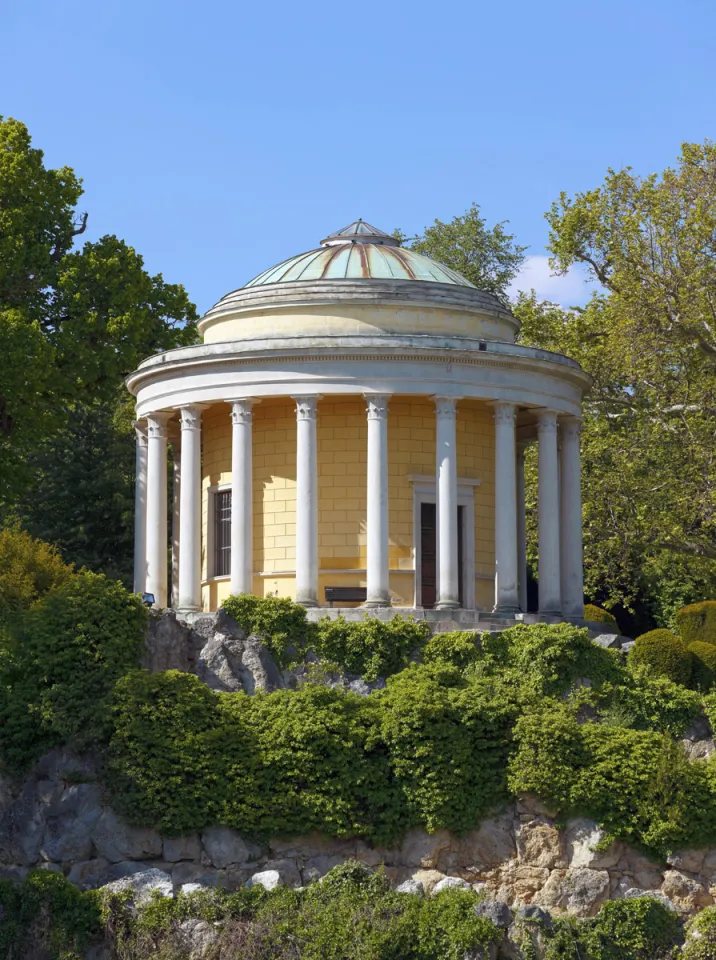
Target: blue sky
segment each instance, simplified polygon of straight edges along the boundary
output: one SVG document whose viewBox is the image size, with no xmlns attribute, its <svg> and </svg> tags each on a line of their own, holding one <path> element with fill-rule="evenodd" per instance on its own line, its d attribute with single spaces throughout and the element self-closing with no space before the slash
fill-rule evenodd
<svg viewBox="0 0 716 960">
<path fill-rule="evenodd" d="M 0 0 L 0 113 L 26 121 L 49 166 L 71 165 L 84 180 L 90 239 L 115 232 L 143 254 L 149 269 L 184 284 L 201 310 L 275 262 L 316 245 L 323 236 L 360 216 L 387 231 L 418 232 L 435 218 L 449 219 L 477 201 L 489 223 L 506 218 L 533 258 L 520 284 L 565 303 L 586 298 L 580 277 L 551 281 L 544 257 L 547 228 L 542 214 L 559 194 L 598 186 L 608 166 L 630 165 L 644 174 L 673 163 L 682 141 L 715 137 L 716 5 L 712 0 L 643 0 L 471 2 L 464 0 L 327 4 L 155 0 Z"/>
</svg>

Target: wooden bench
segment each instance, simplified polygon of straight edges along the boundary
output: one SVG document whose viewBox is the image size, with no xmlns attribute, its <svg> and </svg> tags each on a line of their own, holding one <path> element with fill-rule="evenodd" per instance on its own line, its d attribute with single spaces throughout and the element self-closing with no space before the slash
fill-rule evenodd
<svg viewBox="0 0 716 960">
<path fill-rule="evenodd" d="M 367 591 L 365 587 L 349 587 L 347 586 L 333 587 L 326 586 L 325 589 L 325 599 L 332 608 L 334 602 L 348 602 L 361 603 L 366 601 L 367 595 Z"/>
</svg>

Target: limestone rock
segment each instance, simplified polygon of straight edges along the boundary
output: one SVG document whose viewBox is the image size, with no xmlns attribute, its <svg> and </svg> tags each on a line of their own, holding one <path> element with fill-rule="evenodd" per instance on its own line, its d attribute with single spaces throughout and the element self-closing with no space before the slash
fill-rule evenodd
<svg viewBox="0 0 716 960">
<path fill-rule="evenodd" d="M 225 887 L 225 871 L 213 869 L 209 866 L 199 863 L 184 861 L 176 864 L 172 869 L 171 874 L 174 888 L 182 888 L 187 885 L 195 884 L 203 888 Z"/>
<path fill-rule="evenodd" d="M 419 869 L 411 872 L 409 876 L 404 880 L 411 880 L 420 885 L 423 889 L 425 893 L 430 893 L 434 887 L 440 880 L 444 879 L 444 875 L 438 871 L 433 869 Z"/>
<path fill-rule="evenodd" d="M 412 878 L 402 882 L 395 888 L 395 892 L 404 894 L 421 895 L 425 892 L 422 883 Z"/>
<path fill-rule="evenodd" d="M 203 848 L 210 864 L 219 868 L 224 868 L 236 864 L 248 862 L 252 860 L 257 848 L 247 842 L 237 833 L 229 827 L 214 827 L 206 830 L 202 833 L 201 840 Z"/>
<path fill-rule="evenodd" d="M 450 876 L 438 881 L 433 887 L 430 894 L 434 895 L 449 889 L 461 889 L 470 890 L 471 888 L 470 884 L 466 881 L 458 877 Z"/>
<path fill-rule="evenodd" d="M 609 869 L 615 867 L 621 858 L 623 849 L 621 844 L 614 842 L 605 851 L 597 851 L 595 848 L 604 841 L 606 835 L 603 829 L 593 821 L 581 818 L 577 818 L 568 821 L 565 828 L 565 841 L 568 864 L 571 868 L 587 867 L 593 869 Z"/>
<path fill-rule="evenodd" d="M 281 672 L 257 635 L 247 636 L 230 616 L 218 616 L 214 634 L 207 642 L 199 654 L 196 665 L 197 676 L 212 689 L 227 692 L 243 691 L 250 695 L 259 690 L 271 691 L 285 687 L 285 682 Z"/>
<path fill-rule="evenodd" d="M 105 858 L 99 858 L 75 863 L 72 867 L 68 875 L 67 879 L 82 890 L 95 889 L 102 885 L 106 877 L 110 864 Z"/>
<path fill-rule="evenodd" d="M 431 834 L 419 828 L 409 830 L 405 835 L 399 854 L 400 863 L 407 867 L 420 867 L 424 869 L 434 868 L 437 864 L 440 852 L 448 848 L 452 839 L 447 830 L 440 830 Z"/>
<path fill-rule="evenodd" d="M 215 948 L 219 940 L 219 932 L 213 925 L 204 920 L 193 918 L 180 922 L 179 927 L 179 937 L 182 947 L 189 952 L 190 960 L 203 960 L 207 957 L 215 955 Z"/>
<path fill-rule="evenodd" d="M 151 901 L 154 891 L 158 891 L 163 897 L 173 897 L 173 886 L 171 878 L 168 874 L 155 868 L 145 868 L 104 885 L 102 889 L 111 893 L 118 893 L 128 890 L 132 890 L 132 898 L 135 905 L 140 906 Z"/>
<path fill-rule="evenodd" d="M 525 815 L 532 819 L 536 817 L 541 816 L 551 819 L 555 818 L 556 812 L 547 806 L 538 798 L 528 794 L 525 794 L 517 798 L 515 805 L 516 812 L 521 816 Z"/>
<path fill-rule="evenodd" d="M 281 878 L 278 870 L 268 870 L 255 873 L 247 882 L 246 887 L 261 886 L 270 891 L 281 885 Z"/>
<path fill-rule="evenodd" d="M 553 925 L 550 914 L 538 906 L 532 905 L 518 907 L 516 914 L 517 919 L 524 922 L 539 924 L 547 929 L 551 929 Z"/>
<path fill-rule="evenodd" d="M 556 867 L 566 866 L 566 862 L 559 831 L 550 825 L 536 820 L 521 825 L 516 834 L 517 851 L 520 860 L 531 865 L 552 869 Z"/>
<path fill-rule="evenodd" d="M 113 863 L 128 860 L 141 860 L 161 857 L 162 852 L 162 841 L 158 831 L 152 828 L 132 827 L 119 820 L 112 810 L 106 808 L 91 832 L 93 842 L 100 855 Z"/>
<path fill-rule="evenodd" d="M 713 898 L 706 887 L 701 881 L 691 877 L 677 870 L 669 870 L 664 873 L 664 880 L 661 888 L 662 892 L 675 906 L 681 913 L 692 913 L 701 908 L 714 904 Z"/>
<path fill-rule="evenodd" d="M 513 921 L 514 917 L 513 913 L 507 904 L 502 901 L 487 899 L 483 899 L 474 908 L 477 916 L 488 920 L 499 928 L 504 929 L 509 928 Z"/>
<path fill-rule="evenodd" d="M 82 783 L 68 787 L 57 802 L 48 806 L 46 825 L 40 852 L 46 859 L 62 862 L 84 861 L 89 859 L 93 850 L 92 833 L 102 814 L 101 789 L 97 784 Z"/>
<path fill-rule="evenodd" d="M 306 862 L 301 872 L 302 881 L 304 885 L 322 878 L 333 868 L 344 863 L 346 858 L 337 855 L 329 856 L 325 855 L 311 858 Z"/>
<path fill-rule="evenodd" d="M 31 866 L 38 861 L 45 828 L 45 818 L 46 806 L 37 800 L 35 782 L 29 781 L 0 818 L 0 863 Z"/>
<path fill-rule="evenodd" d="M 438 867 L 442 870 L 472 869 L 474 873 L 507 862 L 516 856 L 516 848 L 514 834 L 514 820 L 510 813 L 502 816 L 483 821 L 479 828 L 460 838 L 452 838 L 449 851 L 439 856 Z"/>
<path fill-rule="evenodd" d="M 579 867 L 569 871 L 554 871 L 534 900 L 542 906 L 565 911 L 570 914 L 580 917 L 589 917 L 595 915 L 604 901 L 608 898 L 610 890 L 610 879 L 607 870 L 595 870 L 584 867 Z"/>
<path fill-rule="evenodd" d="M 165 860 L 172 863 L 184 860 L 199 860 L 201 856 L 201 842 L 197 833 L 173 838 L 164 838 L 162 855 Z"/>
<path fill-rule="evenodd" d="M 269 860 L 264 867 L 264 871 L 279 873 L 280 884 L 284 886 L 295 887 L 302 885 L 302 880 L 300 872 L 294 860 L 290 859 L 283 859 L 279 860 Z"/>
<path fill-rule="evenodd" d="M 704 864 L 706 854 L 706 850 L 693 850 L 677 851 L 667 856 L 666 860 L 667 864 L 677 870 L 689 873 L 700 873 Z"/>
<path fill-rule="evenodd" d="M 606 649 L 620 649 L 622 646 L 622 637 L 617 634 L 603 633 L 593 638 L 592 637 L 594 643 Z"/>
<path fill-rule="evenodd" d="M 709 759 L 716 750 L 716 741 L 710 739 L 696 740 L 683 739 L 681 742 L 684 749 L 689 760 Z"/>
<path fill-rule="evenodd" d="M 290 858 L 306 860 L 316 857 L 340 855 L 347 859 L 355 857 L 359 845 L 367 856 L 370 848 L 361 841 L 336 839 L 317 832 L 286 839 L 270 839 L 268 846 L 273 859 L 283 859 Z M 259 848 L 254 848 L 256 852 L 255 856 L 259 856 Z M 381 857 L 377 863 L 383 862 L 386 857 Z M 364 855 L 358 858 L 368 862 Z"/>
<path fill-rule="evenodd" d="M 632 888 L 624 892 L 624 899 L 634 899 L 646 896 L 658 900 L 665 906 L 672 911 L 677 912 L 675 904 L 660 890 L 646 891 L 636 888 Z"/>
<path fill-rule="evenodd" d="M 153 673 L 174 669 L 184 672 L 189 671 L 189 657 L 191 642 L 191 630 L 183 623 L 177 619 L 174 610 L 165 610 L 160 613 L 150 613 L 145 648 L 142 659 L 142 666 Z"/>
</svg>

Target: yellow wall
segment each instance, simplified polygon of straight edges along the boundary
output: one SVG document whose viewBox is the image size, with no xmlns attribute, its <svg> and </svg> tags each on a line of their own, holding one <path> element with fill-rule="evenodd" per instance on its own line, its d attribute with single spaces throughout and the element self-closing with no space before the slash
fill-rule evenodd
<svg viewBox="0 0 716 960">
<path fill-rule="evenodd" d="M 325 585 L 365 585 L 365 541 L 367 430 L 364 400 L 353 397 L 324 398 L 318 405 L 319 545 L 319 587 L 319 601 L 323 599 Z M 254 407 L 253 434 L 254 492 L 254 593 L 294 597 L 295 541 L 296 427 L 295 406 L 292 400 L 265 400 Z M 408 475 L 435 475 L 435 405 L 427 398 L 394 397 L 390 402 L 388 432 L 391 591 L 395 605 L 413 606 L 414 598 L 413 560 L 413 491 Z M 474 490 L 476 573 L 492 577 L 494 566 L 494 433 L 491 408 L 476 401 L 461 401 L 457 407 L 458 476 L 482 480 Z M 203 541 L 207 543 L 208 487 L 231 483 L 231 427 L 228 404 L 217 404 L 203 413 Z M 204 608 L 215 609 L 229 592 L 227 580 L 204 585 Z M 491 580 L 476 580 L 476 605 L 488 609 L 492 607 L 494 588 Z M 203 576 L 207 576 L 207 559 L 204 555 Z"/>
</svg>

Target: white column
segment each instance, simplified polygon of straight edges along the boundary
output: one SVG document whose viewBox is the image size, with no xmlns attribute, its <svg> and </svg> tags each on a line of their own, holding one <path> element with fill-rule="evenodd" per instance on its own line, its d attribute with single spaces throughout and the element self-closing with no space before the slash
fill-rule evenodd
<svg viewBox="0 0 716 960">
<path fill-rule="evenodd" d="M 167 604 L 168 525 L 167 520 L 167 422 L 171 414 L 167 412 L 159 412 L 147 416 L 148 444 L 147 467 L 147 509 L 146 544 L 147 566 L 146 591 L 155 597 L 154 608 L 165 608 Z"/>
<path fill-rule="evenodd" d="M 388 448 L 387 437 L 389 396 L 381 395 L 366 395 L 368 440 L 367 447 L 367 590 L 366 607 L 384 607 L 391 606 L 389 580 L 389 524 L 388 501 Z"/>
<path fill-rule="evenodd" d="M 438 396 L 434 398 L 436 406 L 436 475 L 438 558 L 438 584 L 436 609 L 454 609 L 459 607 L 459 586 L 457 506 L 456 398 Z"/>
<path fill-rule="evenodd" d="M 495 434 L 495 547 L 496 569 L 495 592 L 495 612 L 514 613 L 519 610 L 518 575 L 517 487 L 515 435 L 516 405 L 505 402 L 496 402 L 494 406 Z"/>
<path fill-rule="evenodd" d="M 172 450 L 172 506 L 171 529 L 171 607 L 176 610 L 179 604 L 179 574 L 180 552 L 180 521 L 181 479 L 181 451 L 182 447 L 181 440 L 181 433 L 179 432 L 170 438 L 170 443 Z"/>
<path fill-rule="evenodd" d="M 147 496 L 147 425 L 145 421 L 137 421 L 133 422 L 136 438 L 135 476 L 134 548 L 134 583 L 133 588 L 135 593 L 141 593 L 145 591 L 146 583 L 146 518 Z"/>
<path fill-rule="evenodd" d="M 577 417 L 568 417 L 560 420 L 561 440 L 560 482 L 561 516 L 561 587 L 562 613 L 565 617 L 582 618 L 584 614 L 583 591 L 583 560 L 582 537 L 580 436 L 581 424 Z"/>
<path fill-rule="evenodd" d="M 538 492 L 539 612 L 546 614 L 559 614 L 561 610 L 560 583 L 560 556 L 559 489 L 557 435 L 557 414 L 550 410 L 541 410 L 538 415 Z"/>
<path fill-rule="evenodd" d="M 519 604 L 521 612 L 527 612 L 528 599 L 527 594 L 527 563 L 526 530 L 525 474 L 525 453 L 527 444 L 519 441 L 516 446 L 517 480 L 517 549 L 519 596 Z"/>
<path fill-rule="evenodd" d="M 181 452 L 180 469 L 181 473 L 180 494 L 178 596 L 176 608 L 182 612 L 195 612 L 200 610 L 202 605 L 201 590 L 201 408 L 193 404 L 181 408 L 180 415 L 181 437 Z"/>
<path fill-rule="evenodd" d="M 252 463 L 252 410 L 255 400 L 248 397 L 231 401 L 232 442 L 231 555 L 231 578 L 230 589 L 232 595 L 253 594 L 253 486 Z"/>
<path fill-rule="evenodd" d="M 296 493 L 296 602 L 308 607 L 318 606 L 318 540 L 317 441 L 316 437 L 317 403 L 320 397 L 314 396 L 295 397 L 297 421 L 297 470 Z"/>
</svg>

